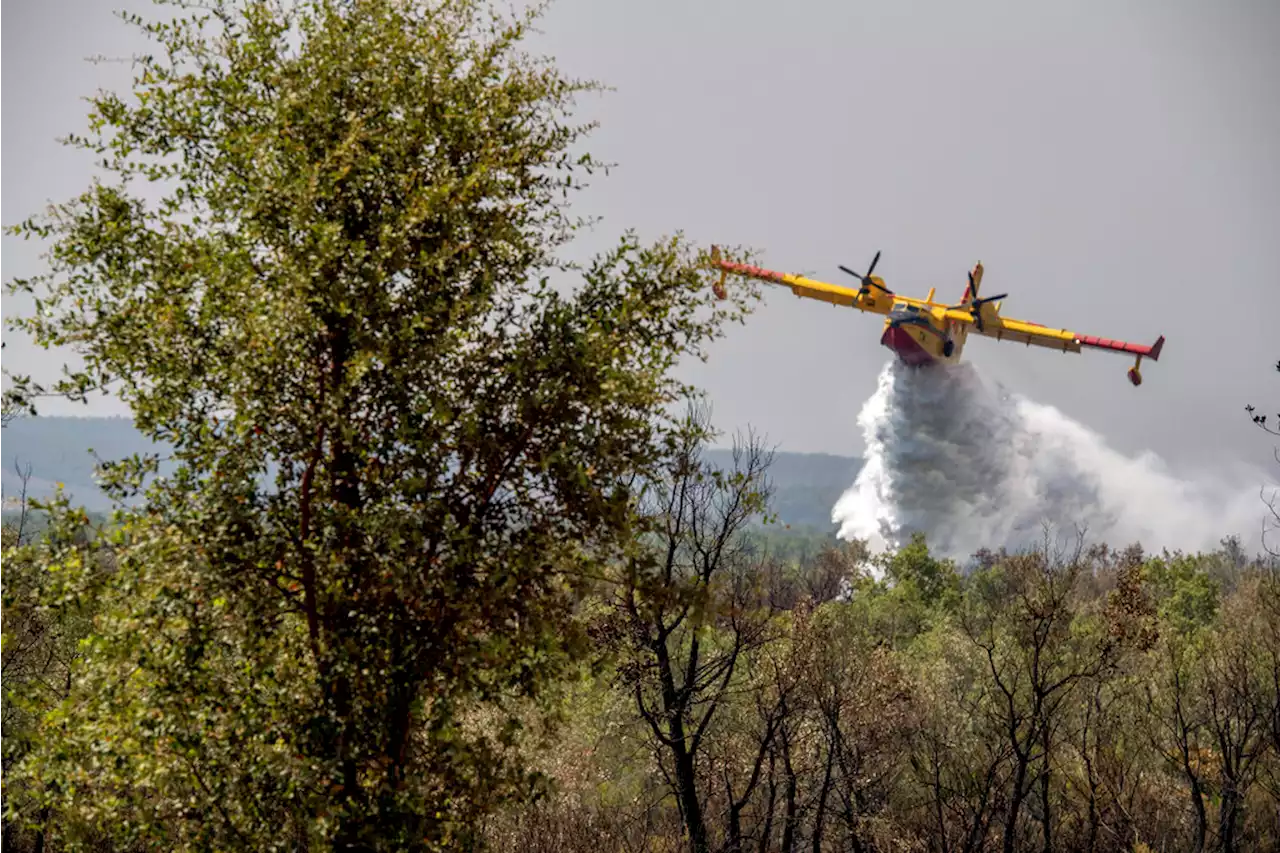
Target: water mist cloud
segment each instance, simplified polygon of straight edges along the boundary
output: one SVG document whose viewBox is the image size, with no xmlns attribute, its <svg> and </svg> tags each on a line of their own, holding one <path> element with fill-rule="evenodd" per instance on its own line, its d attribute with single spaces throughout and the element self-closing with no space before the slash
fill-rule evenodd
<svg viewBox="0 0 1280 853">
<path fill-rule="evenodd" d="M 1138 541 L 1149 551 L 1212 549 L 1225 535 L 1238 534 L 1246 548 L 1257 549 L 1263 508 L 1257 489 L 1266 481 L 1260 472 L 1228 482 L 1225 477 L 1179 477 L 1152 453 L 1130 458 L 1108 446 L 1103 438 L 1054 408 L 1036 403 L 988 382 L 968 363 L 922 370 L 909 368 L 894 358 L 881 371 L 876 392 L 865 402 L 858 419 L 867 448 L 864 468 L 832 510 L 842 539 L 865 538 L 875 550 L 902 545 L 914 531 L 923 531 L 935 551 L 962 560 L 981 547 L 1022 547 L 1041 539 L 1046 522 L 1062 534 L 1084 526 L 1089 542 L 1104 542 L 1119 547 Z"/>
</svg>

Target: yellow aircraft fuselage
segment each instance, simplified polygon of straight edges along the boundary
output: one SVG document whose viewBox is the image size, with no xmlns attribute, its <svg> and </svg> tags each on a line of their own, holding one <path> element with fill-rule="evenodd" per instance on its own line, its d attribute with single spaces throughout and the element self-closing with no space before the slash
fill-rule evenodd
<svg viewBox="0 0 1280 853">
<path fill-rule="evenodd" d="M 953 364 L 959 361 L 970 331 L 986 337 L 1069 352 L 1079 352 L 1086 347 L 1122 352 L 1136 356 L 1135 363 L 1127 375 L 1134 386 L 1142 382 L 1139 366 L 1144 357 L 1157 361 L 1164 342 L 1163 335 L 1151 346 L 1094 337 L 1000 316 L 1001 297 L 978 299 L 983 272 L 982 263 L 977 263 L 959 304 L 934 302 L 935 289 L 923 300 L 890 293 L 879 276 L 864 277 L 864 286 L 858 290 L 721 259 L 717 248 L 712 249 L 712 263 L 722 273 L 714 288 L 723 299 L 725 277 L 731 273 L 790 288 L 799 297 L 815 299 L 886 316 L 880 341 L 908 365 Z"/>
</svg>

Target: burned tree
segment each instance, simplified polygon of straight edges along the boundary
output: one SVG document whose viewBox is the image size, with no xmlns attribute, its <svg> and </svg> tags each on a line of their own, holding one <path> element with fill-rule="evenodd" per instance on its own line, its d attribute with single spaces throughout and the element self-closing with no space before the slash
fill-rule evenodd
<svg viewBox="0 0 1280 853">
<path fill-rule="evenodd" d="M 716 470 L 700 457 L 707 431 L 707 411 L 691 407 L 684 433 L 673 447 L 662 477 L 644 485 L 642 501 L 651 527 L 628 562 L 617 608 L 629 642 L 621 673 L 650 732 L 654 751 L 677 799 L 693 853 L 705 853 L 710 845 L 698 766 L 707 733 L 721 707 L 745 655 L 770 640 L 769 606 L 756 581 L 759 557 L 741 536 L 749 522 L 764 511 L 769 491 L 765 473 L 771 458 L 758 438 L 750 434 L 735 441 L 733 471 Z M 759 752 L 749 786 L 754 789 L 766 754 Z"/>
</svg>

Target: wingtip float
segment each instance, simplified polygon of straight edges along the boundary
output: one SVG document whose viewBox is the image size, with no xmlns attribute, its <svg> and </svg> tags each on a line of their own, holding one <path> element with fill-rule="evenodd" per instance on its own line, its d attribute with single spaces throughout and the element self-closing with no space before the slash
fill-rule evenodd
<svg viewBox="0 0 1280 853">
<path fill-rule="evenodd" d="M 844 266 L 839 268 L 859 281 L 857 290 L 724 259 L 718 247 L 711 247 L 711 265 L 721 271 L 712 288 L 719 299 L 726 298 L 725 282 L 730 273 L 786 287 L 800 297 L 814 299 L 887 316 L 880 341 L 909 366 L 958 363 L 970 332 L 986 337 L 1069 352 L 1079 352 L 1088 347 L 1133 355 L 1136 359 L 1126 375 L 1135 387 L 1143 382 L 1140 367 L 1144 357 L 1157 362 L 1165 341 L 1163 334 L 1152 345 L 1136 344 L 1046 327 L 1040 324 L 1003 317 L 1000 313 L 1001 302 L 1008 294 L 978 297 L 984 269 L 980 261 L 970 273 L 961 301 L 951 304 L 935 301 L 933 288 L 924 300 L 902 296 L 889 289 L 882 278 L 872 275 L 881 254 L 877 252 L 866 273 L 858 273 Z"/>
</svg>

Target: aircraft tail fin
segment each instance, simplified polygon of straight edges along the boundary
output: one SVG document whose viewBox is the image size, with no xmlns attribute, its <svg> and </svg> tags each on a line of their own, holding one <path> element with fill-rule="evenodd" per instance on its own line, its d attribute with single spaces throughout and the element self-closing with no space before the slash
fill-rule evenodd
<svg viewBox="0 0 1280 853">
<path fill-rule="evenodd" d="M 1159 356 L 1162 350 L 1165 340 L 1165 336 L 1161 335 L 1152 346 L 1146 357 L 1154 361 L 1158 361 Z"/>
<path fill-rule="evenodd" d="M 967 306 L 978 297 L 978 291 L 981 284 L 983 273 L 983 264 L 979 261 L 968 275 L 968 279 L 960 303 L 963 306 Z"/>
</svg>

